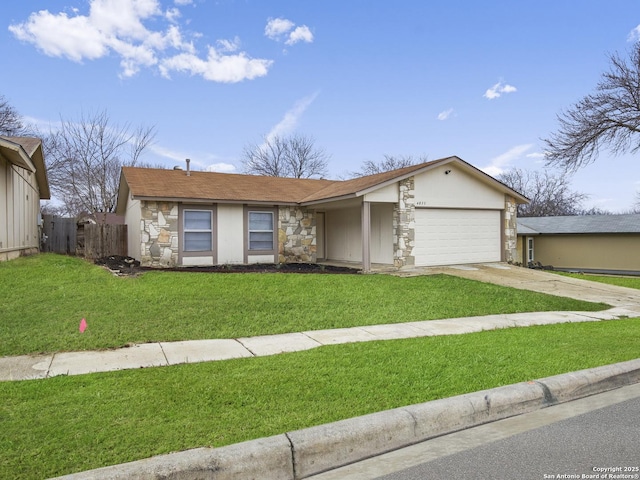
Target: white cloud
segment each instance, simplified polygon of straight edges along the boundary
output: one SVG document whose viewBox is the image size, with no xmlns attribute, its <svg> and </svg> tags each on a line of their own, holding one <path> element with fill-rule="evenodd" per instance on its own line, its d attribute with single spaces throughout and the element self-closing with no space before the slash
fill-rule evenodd
<svg viewBox="0 0 640 480">
<path fill-rule="evenodd" d="M 204 169 L 209 172 L 232 173 L 236 171 L 236 169 L 235 165 L 230 164 L 222 162 L 221 163 L 217 163 L 209 165 Z"/>
<path fill-rule="evenodd" d="M 640 25 L 637 25 L 628 35 L 627 40 L 630 42 L 634 42 L 640 40 Z"/>
<path fill-rule="evenodd" d="M 516 92 L 517 88 L 514 86 L 508 84 L 504 84 L 500 81 L 487 90 L 483 96 L 490 100 L 498 98 L 503 94 Z"/>
<path fill-rule="evenodd" d="M 309 28 L 305 25 L 296 27 L 294 31 L 290 33 L 288 40 L 284 43 L 288 45 L 293 45 L 301 41 L 308 43 L 312 43 L 314 38 L 312 33 Z"/>
<path fill-rule="evenodd" d="M 179 166 L 183 166 L 185 159 L 190 157 L 187 154 L 166 148 L 161 146 L 157 144 L 153 144 L 148 147 L 153 153 L 161 157 L 173 160 L 179 163 Z"/>
<path fill-rule="evenodd" d="M 490 175 L 495 177 L 501 174 L 510 166 L 511 162 L 520 158 L 529 150 L 533 147 L 533 144 L 522 144 L 524 145 L 519 145 L 512 148 L 506 152 L 492 159 L 488 166 L 481 168 L 481 170 Z"/>
<path fill-rule="evenodd" d="M 535 164 L 541 164 L 546 163 L 546 155 L 543 153 L 539 152 L 535 152 L 526 155 L 526 158 L 531 159 L 533 160 Z"/>
<path fill-rule="evenodd" d="M 265 36 L 276 41 L 284 41 L 286 45 L 293 45 L 301 41 L 308 43 L 312 43 L 314 38 L 313 34 L 307 25 L 296 26 L 295 23 L 287 19 L 281 18 L 269 18 L 265 27 Z"/>
<path fill-rule="evenodd" d="M 210 154 L 190 154 L 174 150 L 154 144 L 149 147 L 152 152 L 156 155 L 176 162 L 176 166 L 186 169 L 186 159 L 190 157 L 191 161 L 190 164 L 192 169 L 195 168 L 207 171 L 229 173 L 233 173 L 236 169 L 235 165 L 229 163 L 217 161 L 214 163 L 208 163 L 197 159 L 205 157 L 210 161 L 220 157 Z"/>
<path fill-rule="evenodd" d="M 450 109 L 440 112 L 437 117 L 438 120 L 443 121 L 448 119 L 454 114 L 454 110 L 455 109 L 451 108 Z"/>
<path fill-rule="evenodd" d="M 163 76 L 168 77 L 171 71 L 183 71 L 216 82 L 237 82 L 266 75 L 273 61 L 264 59 L 253 59 L 243 52 L 227 55 L 238 50 L 240 43 L 239 39 L 218 41 L 218 48 L 208 47 L 206 58 L 200 58 L 192 39 L 200 38 L 202 34 L 194 33 L 191 40 L 185 39 L 177 23 L 181 15 L 177 6 L 162 13 L 159 0 L 89 0 L 89 15 L 81 15 L 77 9 L 72 9 L 70 14 L 63 12 L 56 14 L 43 10 L 31 14 L 25 22 L 9 25 L 9 31 L 19 40 L 32 44 L 45 55 L 64 58 L 80 63 L 86 60 L 96 60 L 114 53 L 120 57 L 121 77 L 130 77 L 136 74 L 143 68 L 158 68 Z M 153 20 L 154 25 L 159 24 L 158 19 L 165 20 L 165 30 L 149 30 L 143 22 Z M 192 0 L 175 0 L 175 5 L 182 6 L 192 4 Z"/>
<path fill-rule="evenodd" d="M 265 34 L 268 38 L 276 40 L 294 28 L 295 24 L 291 21 L 286 19 L 280 18 L 275 18 L 277 19 L 269 18 L 267 24 L 265 27 Z"/>
<path fill-rule="evenodd" d="M 66 57 L 73 61 L 80 62 L 84 59 L 96 59 L 107 55 L 108 51 L 105 35 L 97 29 L 92 26 L 88 17 L 81 16 L 69 17 L 64 13 L 54 15 L 45 10 L 31 15 L 27 21 L 21 24 L 9 26 L 9 30 L 17 39 L 33 44 L 47 56 Z"/>
<path fill-rule="evenodd" d="M 202 59 L 193 53 L 183 53 L 162 60 L 159 67 L 161 74 L 168 79 L 172 71 L 183 72 L 201 76 L 206 80 L 224 83 L 234 83 L 249 79 L 265 76 L 273 62 L 269 60 L 249 58 L 245 53 L 241 53 L 233 55 L 222 55 L 213 47 L 209 47 L 207 59 Z"/>
<path fill-rule="evenodd" d="M 270 132 L 266 135 L 266 140 L 269 141 L 278 136 L 286 136 L 294 131 L 300 118 L 306 110 L 315 100 L 319 94 L 319 92 L 312 93 L 313 94 L 303 98 L 296 102 L 290 110 L 286 112 L 282 120 L 272 128 Z"/>
<path fill-rule="evenodd" d="M 177 22 L 177 20 L 181 17 L 181 13 L 179 9 L 177 8 L 170 8 L 165 12 L 165 16 L 169 22 Z"/>
<path fill-rule="evenodd" d="M 217 42 L 218 50 L 226 52 L 233 52 L 237 51 L 240 47 L 240 38 L 236 37 L 232 40 L 218 40 Z"/>
</svg>

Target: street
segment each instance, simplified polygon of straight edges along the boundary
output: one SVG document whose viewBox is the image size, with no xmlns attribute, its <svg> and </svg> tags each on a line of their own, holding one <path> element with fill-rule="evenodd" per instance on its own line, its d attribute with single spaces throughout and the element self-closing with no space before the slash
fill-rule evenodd
<svg viewBox="0 0 640 480">
<path fill-rule="evenodd" d="M 313 480 L 408 480 L 453 479 L 457 480 L 502 479 L 532 480 L 577 478 L 614 479 L 640 479 L 640 383 L 612 391 L 448 435 L 316 476 Z"/>
</svg>

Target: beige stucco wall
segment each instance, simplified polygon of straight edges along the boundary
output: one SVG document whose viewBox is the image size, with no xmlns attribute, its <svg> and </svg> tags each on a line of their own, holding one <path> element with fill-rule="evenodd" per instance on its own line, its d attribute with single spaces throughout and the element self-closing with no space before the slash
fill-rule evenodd
<svg viewBox="0 0 640 480">
<path fill-rule="evenodd" d="M 396 203 L 399 199 L 399 184 L 396 182 L 364 195 L 364 201 L 373 202 Z"/>
<path fill-rule="evenodd" d="M 362 262 L 362 243 L 361 210 L 359 207 L 353 208 L 354 207 L 340 210 L 333 210 L 327 211 L 325 215 L 326 249 L 326 258 L 332 260 Z"/>
<path fill-rule="evenodd" d="M 640 271 L 640 234 L 591 234 L 587 235 L 542 235 L 534 237 L 534 258 L 536 262 L 540 262 L 544 265 L 550 265 L 556 268 L 617 270 Z"/>
<path fill-rule="evenodd" d="M 523 236 L 518 236 L 517 238 L 516 249 L 516 255 L 512 262 L 518 265 L 522 265 L 526 266 L 524 259 L 523 244 L 524 246 L 525 241 L 525 237 Z"/>
<path fill-rule="evenodd" d="M 128 199 L 124 217 L 125 224 L 129 226 L 127 227 L 128 237 L 128 255 L 136 259 L 140 259 L 142 245 L 140 236 L 140 232 L 144 229 L 144 225 L 141 222 L 141 207 L 140 200 Z"/>
<path fill-rule="evenodd" d="M 243 233 L 244 225 L 243 206 L 232 204 L 218 204 L 217 209 L 217 220 L 218 226 L 217 230 L 218 264 L 241 264 L 244 260 L 244 237 Z"/>
<path fill-rule="evenodd" d="M 467 208 L 484 209 L 504 209 L 504 194 L 498 191 L 466 172 L 461 168 L 455 165 L 447 164 L 415 176 L 415 201 L 417 207 Z"/>
<path fill-rule="evenodd" d="M 15 258 L 23 254 L 38 253 L 40 240 L 38 222 L 40 206 L 40 196 L 35 174 L 25 169 L 13 166 L 0 156 L 0 218 L 0 261 Z"/>
<path fill-rule="evenodd" d="M 393 224 L 394 204 L 388 203 L 379 203 L 371 205 L 371 229 L 370 252 L 372 263 L 387 264 L 393 264 L 394 258 L 394 245 Z"/>
</svg>

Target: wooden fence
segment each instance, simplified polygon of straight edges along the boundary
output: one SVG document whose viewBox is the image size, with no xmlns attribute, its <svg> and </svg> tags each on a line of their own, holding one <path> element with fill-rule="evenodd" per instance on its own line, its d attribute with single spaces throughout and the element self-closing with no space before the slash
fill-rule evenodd
<svg viewBox="0 0 640 480">
<path fill-rule="evenodd" d="M 97 224 L 84 224 L 84 248 L 83 257 L 88 258 L 95 259 L 113 255 L 118 255 L 127 256 L 127 225 Z"/>
<path fill-rule="evenodd" d="M 76 251 L 76 236 L 77 224 L 75 218 L 71 218 L 59 217 L 51 215 L 43 215 L 43 231 L 46 236 L 46 241 L 43 242 L 43 251 L 75 255 Z"/>
<path fill-rule="evenodd" d="M 78 223 L 76 218 L 68 218 L 49 215 L 43 215 L 43 231 L 47 238 L 43 245 L 42 251 L 81 256 L 91 259 L 97 259 L 105 256 L 118 255 L 127 256 L 127 226 L 119 224 L 102 224 Z"/>
</svg>

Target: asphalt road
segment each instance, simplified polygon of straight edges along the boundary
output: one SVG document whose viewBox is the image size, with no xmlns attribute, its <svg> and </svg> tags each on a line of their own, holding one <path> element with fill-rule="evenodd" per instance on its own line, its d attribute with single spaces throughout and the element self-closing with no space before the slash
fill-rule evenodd
<svg viewBox="0 0 640 480">
<path fill-rule="evenodd" d="M 490 480 L 530 480 L 577 478 L 613 479 L 617 478 L 640 479 L 640 384 L 631 386 L 482 426 L 442 437 L 314 477 L 318 480 L 372 480 Z"/>
</svg>

